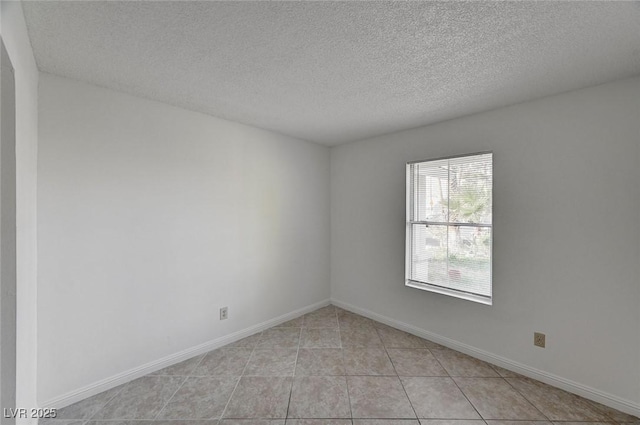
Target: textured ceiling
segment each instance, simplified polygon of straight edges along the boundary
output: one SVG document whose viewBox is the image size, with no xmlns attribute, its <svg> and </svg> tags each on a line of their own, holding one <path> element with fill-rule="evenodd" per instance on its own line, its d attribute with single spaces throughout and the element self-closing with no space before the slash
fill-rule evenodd
<svg viewBox="0 0 640 425">
<path fill-rule="evenodd" d="M 106 1 L 84 2 L 25 1 L 23 5 L 37 64 L 41 70 L 305 139 L 331 145 L 428 124 L 560 92 L 640 74 L 640 2 L 189 2 L 124 2 Z"/>
</svg>

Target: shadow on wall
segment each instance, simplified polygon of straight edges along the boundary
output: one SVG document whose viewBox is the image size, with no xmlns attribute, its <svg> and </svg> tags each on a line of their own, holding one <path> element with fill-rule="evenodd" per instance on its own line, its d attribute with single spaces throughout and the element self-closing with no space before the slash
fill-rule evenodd
<svg viewBox="0 0 640 425">
<path fill-rule="evenodd" d="M 0 238 L 1 242 L 0 251 L 0 407 L 7 409 L 16 408 L 16 194 L 15 89 L 14 71 L 3 41 L 1 45 L 0 72 L 1 83 L 0 96 L 1 104 L 0 145 Z M 15 418 L 3 418 L 3 423 L 15 423 Z"/>
</svg>

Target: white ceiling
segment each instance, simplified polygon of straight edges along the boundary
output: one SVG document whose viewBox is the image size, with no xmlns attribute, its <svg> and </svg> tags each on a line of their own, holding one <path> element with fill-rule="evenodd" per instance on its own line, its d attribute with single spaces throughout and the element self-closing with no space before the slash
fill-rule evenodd
<svg viewBox="0 0 640 425">
<path fill-rule="evenodd" d="M 23 5 L 36 60 L 41 70 L 305 139 L 331 145 L 437 122 L 534 98 L 640 74 L 640 2 L 179 2 L 105 1 L 83 2 L 25 1 Z"/>
</svg>

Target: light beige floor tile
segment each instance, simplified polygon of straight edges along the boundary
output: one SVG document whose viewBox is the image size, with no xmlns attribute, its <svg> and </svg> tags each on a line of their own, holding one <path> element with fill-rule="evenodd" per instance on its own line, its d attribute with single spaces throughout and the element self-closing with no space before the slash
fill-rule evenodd
<svg viewBox="0 0 640 425">
<path fill-rule="evenodd" d="M 305 315 L 303 327 L 308 328 L 338 328 L 338 323 L 337 316 L 334 314 L 326 315 L 328 314 L 319 314 L 311 313 L 306 315 Z"/>
<path fill-rule="evenodd" d="M 238 381 L 239 377 L 192 377 L 187 379 L 177 392 L 173 396 L 158 416 L 158 419 L 216 419 L 221 416 L 228 401 Z"/>
<path fill-rule="evenodd" d="M 297 328 L 273 328 L 263 331 L 261 338 L 256 348 L 298 348 L 300 337 L 301 329 Z"/>
<path fill-rule="evenodd" d="M 292 376 L 296 365 L 297 349 L 277 348 L 269 349 L 255 349 L 252 354 L 244 372 L 244 376 Z"/>
<path fill-rule="evenodd" d="M 302 327 L 304 320 L 304 316 L 299 316 L 301 317 L 298 317 L 283 323 L 274 327 L 275 328 L 289 327 L 298 328 Z"/>
<path fill-rule="evenodd" d="M 376 329 L 393 330 L 397 330 L 397 329 L 393 327 L 388 325 L 381 322 L 376 321 L 372 321 L 374 326 Z"/>
<path fill-rule="evenodd" d="M 500 367 L 493 365 L 490 366 L 502 377 L 505 378 L 509 377 L 518 378 L 523 377 L 523 376 L 519 374 Z"/>
<path fill-rule="evenodd" d="M 341 342 L 343 348 L 348 348 L 346 347 L 355 348 L 353 347 L 366 348 L 383 347 L 382 342 L 375 328 L 348 328 L 340 330 Z"/>
<path fill-rule="evenodd" d="M 336 307 L 330 304 L 328 305 L 320 308 L 313 311 L 307 314 L 313 313 L 311 314 L 322 315 L 337 315 L 337 311 Z"/>
<path fill-rule="evenodd" d="M 125 385 L 121 385 L 68 406 L 57 410 L 56 420 L 73 419 L 89 419 L 98 411 L 103 407 L 124 388 Z M 48 421 L 42 418 L 39 422 L 41 425 Z M 57 425 L 64 425 L 59 422 L 56 422 Z"/>
<path fill-rule="evenodd" d="M 224 413 L 224 418 L 254 418 L 267 419 L 286 418 L 288 404 L 291 390 L 292 378 L 288 377 L 242 377 L 235 390 Z"/>
<path fill-rule="evenodd" d="M 431 349 L 431 351 L 434 356 L 451 376 L 456 377 L 499 377 L 499 374 L 487 363 L 464 354 L 453 350 L 445 349 Z"/>
<path fill-rule="evenodd" d="M 90 421 L 85 423 L 85 425 L 187 425 L 218 425 L 219 421 L 214 419 L 215 420 L 153 420 L 155 421 L 147 420 L 139 420 L 117 421 L 110 420 L 98 421 Z"/>
<path fill-rule="evenodd" d="M 344 375 L 345 371 L 343 359 L 343 354 L 341 349 L 301 349 L 299 350 L 295 374 L 297 375 Z"/>
<path fill-rule="evenodd" d="M 615 422 L 585 422 L 577 421 L 579 422 L 573 421 L 563 421 L 561 422 L 553 422 L 553 425 L 615 425 Z"/>
<path fill-rule="evenodd" d="M 401 419 L 405 418 L 416 419 L 415 414 L 398 378 L 394 377 L 349 376 L 347 379 L 352 412 L 353 418 Z"/>
<path fill-rule="evenodd" d="M 448 419 L 481 419 L 479 415 L 460 390 L 452 379 L 447 377 L 400 377 L 402 384 L 419 418 Z"/>
<path fill-rule="evenodd" d="M 346 378 L 342 376 L 302 376 L 294 379 L 289 407 L 288 418 L 350 418 L 351 416 L 348 392 L 347 387 Z"/>
<path fill-rule="evenodd" d="M 300 348 L 341 348 L 340 334 L 337 328 L 306 328 L 302 330 Z"/>
<path fill-rule="evenodd" d="M 347 348 L 343 350 L 346 374 L 351 375 L 397 375 L 385 350 L 381 348 Z"/>
<path fill-rule="evenodd" d="M 246 348 L 230 348 L 224 347 L 207 353 L 198 366 L 192 372 L 192 376 L 240 376 L 242 373 L 252 353 L 252 349 Z"/>
<path fill-rule="evenodd" d="M 514 421 L 508 420 L 488 420 L 485 422 L 489 425 L 551 425 L 551 422 L 547 421 L 528 421 L 518 420 Z"/>
<path fill-rule="evenodd" d="M 337 313 L 334 307 L 332 306 L 327 306 L 305 314 L 305 317 L 337 317 Z"/>
<path fill-rule="evenodd" d="M 200 355 L 189 359 L 173 365 L 162 369 L 152 373 L 149 375 L 158 375 L 181 376 L 189 376 L 200 362 L 205 355 Z"/>
<path fill-rule="evenodd" d="M 447 420 L 427 419 L 420 419 L 420 424 L 423 425 L 484 425 L 486 421 L 480 420 L 461 420 L 451 419 Z M 535 425 L 533 424 L 528 424 L 525 422 L 520 425 Z M 547 423 L 546 425 L 551 425 Z"/>
<path fill-rule="evenodd" d="M 485 419 L 524 420 L 546 420 L 545 416 L 522 396 L 510 385 L 503 378 L 454 378 L 454 380 L 481 415 Z"/>
<path fill-rule="evenodd" d="M 285 414 L 290 413 L 286 425 L 484 425 L 476 408 L 487 418 L 508 417 L 504 419 L 486 419 L 487 425 L 640 425 L 637 418 L 470 357 L 386 325 L 333 306 L 328 306 L 208 353 L 176 364 L 120 387 L 59 410 L 58 418 L 39 421 L 43 425 L 285 425 Z M 345 358 L 350 373 L 387 374 L 392 375 L 346 375 Z M 222 409 L 228 419 L 192 419 L 219 416 Z M 528 419 L 537 406 L 540 420 Z M 327 417 L 344 416 L 348 418 L 352 413 L 355 419 L 332 419 Z M 292 420 L 291 416 L 318 416 Z M 543 413 L 556 422 L 550 424 Z"/>
<path fill-rule="evenodd" d="M 345 329 L 352 328 L 356 329 L 361 328 L 374 328 L 374 322 L 367 318 L 360 316 L 351 314 L 338 315 L 338 322 L 341 329 Z"/>
<path fill-rule="evenodd" d="M 386 349 L 398 375 L 403 376 L 449 376 L 445 370 L 428 349 Z"/>
<path fill-rule="evenodd" d="M 435 348 L 439 347 L 438 345 L 414 335 L 392 328 L 378 328 L 377 331 L 383 343 L 386 348 Z"/>
<path fill-rule="evenodd" d="M 232 343 L 228 344 L 223 348 L 248 348 L 252 349 L 256 347 L 261 338 L 261 332 L 255 334 Z"/>
<path fill-rule="evenodd" d="M 216 420 L 158 420 L 154 421 L 132 421 L 127 425 L 218 425 L 220 421 Z M 102 425 L 114 425 L 112 424 L 106 423 Z"/>
<path fill-rule="evenodd" d="M 617 410 L 599 403 L 589 400 L 584 399 L 594 407 L 600 412 L 604 414 L 613 421 L 620 423 L 626 423 L 639 422 L 640 424 L 640 419 L 636 417 Z"/>
<path fill-rule="evenodd" d="M 125 385 L 123 389 L 100 410 L 96 413 L 92 419 L 154 419 L 162 408 L 180 386 L 184 382 L 185 378 L 180 376 L 147 376 L 137 379 Z"/>
<path fill-rule="evenodd" d="M 554 387 L 526 378 L 505 378 L 511 385 L 517 389 L 520 393 L 543 413 L 549 419 L 553 421 L 606 421 L 609 419 L 605 415 L 598 411 L 587 401 L 579 397 Z"/>
<path fill-rule="evenodd" d="M 138 421 L 140 420 L 120 421 L 89 421 L 84 425 L 187 425 L 218 425 L 219 421 L 216 419 L 185 420 L 175 419 L 168 419 L 166 420 L 162 420 L 152 421 L 146 420 Z"/>
<path fill-rule="evenodd" d="M 150 420 L 129 420 L 131 421 L 123 420 L 92 420 L 85 422 L 78 422 L 79 424 L 90 425 L 151 425 L 156 423 Z M 49 420 L 43 422 L 39 421 L 37 425 L 76 425 L 78 424 L 70 421 L 61 420 L 63 421 L 58 421 L 54 419 L 49 422 Z M 215 419 L 213 422 L 217 422 Z"/>
</svg>

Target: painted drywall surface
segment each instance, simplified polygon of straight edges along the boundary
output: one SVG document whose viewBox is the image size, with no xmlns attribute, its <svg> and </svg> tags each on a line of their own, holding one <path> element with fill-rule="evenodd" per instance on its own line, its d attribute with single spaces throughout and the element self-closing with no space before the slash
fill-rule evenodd
<svg viewBox="0 0 640 425">
<path fill-rule="evenodd" d="M 40 136 L 38 194 L 39 305 L 38 384 L 40 403 L 125 371 L 325 299 L 329 298 L 329 150 L 325 147 L 43 73 L 40 77 Z M 229 306 L 229 320 L 219 321 L 219 307 Z"/>
<path fill-rule="evenodd" d="M 15 72 L 16 116 L 16 271 L 17 278 L 16 355 L 16 405 L 25 408 L 36 407 L 37 361 L 37 286 L 36 189 L 38 130 L 38 111 L 37 102 L 39 77 L 26 28 L 21 3 L 17 1 L 1 1 L 0 6 L 1 24 L 0 31 Z M 35 423 L 35 419 L 18 419 L 17 424 Z"/>
<path fill-rule="evenodd" d="M 0 74 L 1 79 L 0 88 L 0 143 L 0 246 L 0 406 L 7 408 L 16 406 L 16 318 L 16 205 L 15 198 L 16 194 L 15 143 L 15 89 L 13 69 L 7 52 L 3 43 L 1 43 Z M 15 418 L 2 418 L 2 424 L 15 424 Z"/>
<path fill-rule="evenodd" d="M 581 90 L 425 127 L 332 148 L 331 219 L 332 298 L 361 307 L 635 403 L 640 402 L 640 325 L 639 244 L 640 228 L 638 224 L 640 167 L 640 79 L 635 78 Z M 493 307 L 404 287 L 405 189 L 405 162 L 489 150 L 494 152 L 494 232 L 493 265 L 494 303 Z M 546 332 L 547 346 L 544 350 L 533 346 L 533 331 Z"/>
</svg>

